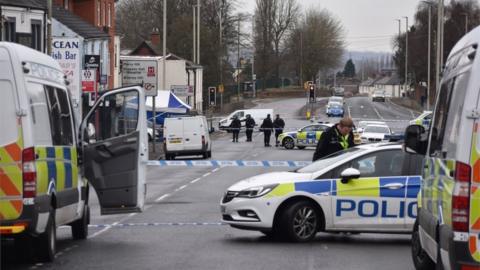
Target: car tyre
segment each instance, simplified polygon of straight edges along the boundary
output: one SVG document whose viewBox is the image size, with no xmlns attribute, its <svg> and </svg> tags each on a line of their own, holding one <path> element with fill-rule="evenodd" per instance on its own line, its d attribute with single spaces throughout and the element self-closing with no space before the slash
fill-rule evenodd
<svg viewBox="0 0 480 270">
<path fill-rule="evenodd" d="M 306 148 L 305 146 L 297 146 L 298 149 L 302 150 Z"/>
<path fill-rule="evenodd" d="M 282 143 L 286 149 L 290 150 L 294 148 L 295 146 L 294 140 L 292 138 L 288 137 L 286 137 L 286 138 L 282 140 L 284 141 Z"/>
<path fill-rule="evenodd" d="M 308 242 L 314 238 L 318 230 L 320 222 L 320 215 L 317 209 L 311 202 L 307 201 L 298 201 L 286 207 L 285 211 L 281 215 L 279 226 L 280 226 L 282 233 L 288 241 L 295 242 Z"/>
<path fill-rule="evenodd" d="M 414 265 L 417 270 L 422 270 L 435 269 L 435 264 L 430 258 L 426 252 L 422 249 L 419 236 L 418 227 L 418 221 L 416 221 L 414 225 L 414 226 L 412 234 L 412 240 L 411 253 Z"/>
<path fill-rule="evenodd" d="M 211 150 L 207 152 L 207 157 L 210 158 L 212 157 L 212 153 Z"/>
<path fill-rule="evenodd" d="M 202 155 L 203 159 L 207 159 L 208 157 L 208 151 L 205 151 Z"/>
<path fill-rule="evenodd" d="M 152 137 L 149 133 L 148 135 L 148 141 L 151 142 L 153 141 Z"/>
<path fill-rule="evenodd" d="M 81 219 L 80 219 L 76 221 L 71 224 L 72 236 L 75 239 L 79 240 L 83 240 L 87 238 L 88 234 L 88 227 L 90 219 L 90 210 L 88 205 L 85 205 Z"/>
<path fill-rule="evenodd" d="M 51 209 L 48 221 L 44 233 L 40 234 L 35 240 L 35 249 L 38 253 L 37 254 L 37 260 L 41 262 L 51 262 L 54 260 L 56 251 L 56 232 L 55 215 L 55 211 Z"/>
</svg>

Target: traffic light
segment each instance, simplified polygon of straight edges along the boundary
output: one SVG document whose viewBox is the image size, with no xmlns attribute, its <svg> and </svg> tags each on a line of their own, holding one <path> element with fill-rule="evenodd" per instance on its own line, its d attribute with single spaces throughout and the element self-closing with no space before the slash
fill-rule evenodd
<svg viewBox="0 0 480 270">
<path fill-rule="evenodd" d="M 312 83 L 309 87 L 309 96 L 310 102 L 315 102 L 315 88 L 313 84 Z"/>
<path fill-rule="evenodd" d="M 209 92 L 209 104 L 212 106 L 216 105 L 216 88 L 214 87 L 210 87 L 208 88 Z"/>
</svg>

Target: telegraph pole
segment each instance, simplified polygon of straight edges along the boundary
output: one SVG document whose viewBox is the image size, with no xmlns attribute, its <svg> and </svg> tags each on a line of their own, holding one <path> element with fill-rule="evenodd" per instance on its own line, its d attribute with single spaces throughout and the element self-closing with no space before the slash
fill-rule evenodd
<svg viewBox="0 0 480 270">
<path fill-rule="evenodd" d="M 404 18 L 406 19 L 406 36 L 405 59 L 405 89 L 407 92 L 408 80 L 408 17 L 405 16 Z"/>
</svg>

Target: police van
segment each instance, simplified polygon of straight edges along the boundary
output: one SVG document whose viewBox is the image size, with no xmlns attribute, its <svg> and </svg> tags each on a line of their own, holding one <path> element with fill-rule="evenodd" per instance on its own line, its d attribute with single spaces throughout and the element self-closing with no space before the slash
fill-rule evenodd
<svg viewBox="0 0 480 270">
<path fill-rule="evenodd" d="M 480 41 L 480 26 L 462 38 L 454 47 L 447 60 L 440 87 L 439 87 L 429 132 L 422 125 L 412 125 L 407 128 L 405 134 L 405 150 L 425 155 L 423 177 L 424 178 L 419 195 L 418 214 L 412 239 L 412 256 L 416 269 L 430 269 L 436 267 L 447 269 L 480 269 L 480 91 L 480 76 L 480 57 L 476 55 Z"/>
<path fill-rule="evenodd" d="M 69 224 L 74 239 L 83 239 L 87 238 L 90 213 L 88 204 L 90 184 L 96 190 L 102 214 L 116 214 L 142 211 L 145 197 L 145 167 L 147 154 L 146 113 L 144 104 L 138 100 L 145 100 L 143 89 L 137 86 L 109 91 L 100 97 L 81 123 L 77 121 L 62 70 L 57 62 L 45 54 L 14 43 L 0 42 L 0 125 L 2 129 L 0 133 L 0 229 L 2 244 L 13 242 L 21 251 L 31 248 L 34 256 L 41 261 L 53 261 L 56 248 L 56 227 Z"/>
<path fill-rule="evenodd" d="M 223 222 L 235 228 L 259 231 L 269 236 L 281 237 L 294 242 L 305 242 L 314 238 L 318 231 L 330 232 L 411 233 L 417 213 L 417 195 L 421 179 L 421 156 L 408 154 L 402 151 L 401 145 L 385 143 L 360 145 L 333 154 L 295 171 L 267 173 L 251 177 L 241 181 L 228 188 L 221 201 L 220 208 Z"/>
</svg>

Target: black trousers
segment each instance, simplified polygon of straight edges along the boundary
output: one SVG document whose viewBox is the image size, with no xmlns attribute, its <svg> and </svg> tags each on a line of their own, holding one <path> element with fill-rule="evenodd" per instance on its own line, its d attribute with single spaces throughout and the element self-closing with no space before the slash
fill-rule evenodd
<svg viewBox="0 0 480 270">
<path fill-rule="evenodd" d="M 247 141 L 252 141 L 252 138 L 253 130 L 251 130 L 247 129 L 246 132 Z"/>
<path fill-rule="evenodd" d="M 271 145 L 270 144 L 271 130 L 266 130 L 268 131 L 264 131 L 264 140 L 265 146 Z"/>
<path fill-rule="evenodd" d="M 233 130 L 232 132 L 233 136 L 233 140 L 234 142 L 238 142 L 239 132 L 238 130 Z"/>
</svg>

